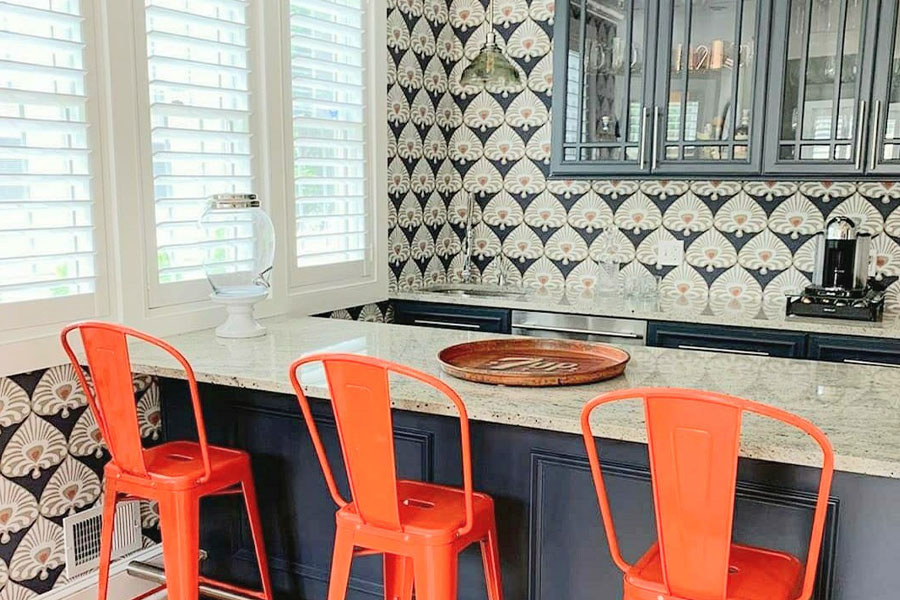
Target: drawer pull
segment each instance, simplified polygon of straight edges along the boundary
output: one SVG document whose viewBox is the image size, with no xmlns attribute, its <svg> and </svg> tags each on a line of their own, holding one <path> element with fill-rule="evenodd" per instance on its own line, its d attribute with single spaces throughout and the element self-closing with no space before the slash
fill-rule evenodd
<svg viewBox="0 0 900 600">
<path fill-rule="evenodd" d="M 564 333 L 599 336 L 626 339 L 642 340 L 644 336 L 639 334 L 628 332 L 621 332 L 599 331 L 574 328 L 541 325 L 532 323 L 523 323 L 519 324 L 513 324 L 513 329 L 522 329 L 528 331 L 540 331 Z"/>
<path fill-rule="evenodd" d="M 873 361 L 862 360 L 854 359 L 843 359 L 842 363 L 857 365 L 872 366 L 893 368 L 897 369 L 900 368 L 900 365 L 896 364 Z"/>
<path fill-rule="evenodd" d="M 742 355 L 761 356 L 771 356 L 768 352 L 736 349 L 729 349 L 690 345 L 677 345 L 678 349 L 701 351 Z"/>
<path fill-rule="evenodd" d="M 424 319 L 413 319 L 413 324 L 420 325 L 434 325 L 443 327 L 464 329 L 479 330 L 481 325 L 476 324 L 453 322 L 449 322 Z"/>
</svg>

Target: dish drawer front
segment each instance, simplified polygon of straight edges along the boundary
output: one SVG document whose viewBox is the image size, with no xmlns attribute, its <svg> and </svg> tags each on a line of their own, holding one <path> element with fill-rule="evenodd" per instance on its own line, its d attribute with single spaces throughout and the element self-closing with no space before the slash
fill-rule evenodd
<svg viewBox="0 0 900 600">
<path fill-rule="evenodd" d="M 513 310 L 512 315 L 512 333 L 534 337 L 566 339 L 575 339 L 607 343 L 614 345 L 645 345 L 647 332 L 647 322 L 639 320 L 539 312 Z"/>
</svg>

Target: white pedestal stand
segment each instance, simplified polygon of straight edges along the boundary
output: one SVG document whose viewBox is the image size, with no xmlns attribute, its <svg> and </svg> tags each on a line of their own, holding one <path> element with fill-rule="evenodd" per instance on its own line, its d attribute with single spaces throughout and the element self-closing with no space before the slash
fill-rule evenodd
<svg viewBox="0 0 900 600">
<path fill-rule="evenodd" d="M 268 290 L 261 290 L 241 294 L 219 295 L 214 293 L 209 296 L 214 303 L 225 305 L 227 317 L 224 323 L 216 328 L 216 336 L 224 338 L 252 338 L 266 335 L 266 328 L 257 321 L 253 315 L 254 305 L 268 296 Z"/>
</svg>

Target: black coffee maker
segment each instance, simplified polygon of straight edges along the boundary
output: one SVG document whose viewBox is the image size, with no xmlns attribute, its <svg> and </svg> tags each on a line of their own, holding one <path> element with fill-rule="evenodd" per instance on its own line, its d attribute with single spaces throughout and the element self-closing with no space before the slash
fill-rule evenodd
<svg viewBox="0 0 900 600">
<path fill-rule="evenodd" d="M 845 217 L 834 217 L 827 222 L 825 231 L 816 235 L 816 248 L 813 283 L 797 296 L 788 296 L 787 315 L 795 315 L 842 318 L 856 320 L 877 321 L 882 319 L 885 292 L 873 285 L 869 277 L 871 238 L 869 234 L 859 232 L 858 226 L 852 219 Z"/>
</svg>

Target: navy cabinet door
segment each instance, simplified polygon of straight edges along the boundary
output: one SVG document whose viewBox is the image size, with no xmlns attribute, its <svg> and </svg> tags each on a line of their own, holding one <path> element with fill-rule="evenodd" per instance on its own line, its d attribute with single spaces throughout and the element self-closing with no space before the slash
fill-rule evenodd
<svg viewBox="0 0 900 600">
<path fill-rule="evenodd" d="M 554 90 L 554 116 L 552 128 L 551 172 L 553 176 L 630 175 L 646 175 L 650 169 L 650 131 L 655 129 L 650 120 L 654 114 L 651 107 L 655 48 L 655 2 L 651 0 L 559 0 L 556 4 L 554 31 Z"/>
<path fill-rule="evenodd" d="M 882 58 L 874 56 L 879 10 L 879 0 L 780 0 L 774 3 L 770 76 L 768 95 L 770 100 L 767 117 L 765 172 L 792 175 L 862 175 L 866 169 L 873 66 Z"/>
<path fill-rule="evenodd" d="M 793 358 L 804 358 L 806 351 L 806 334 L 800 333 L 758 329 L 661 322 L 650 322 L 648 329 L 648 344 L 652 346 L 739 354 Z"/>
<path fill-rule="evenodd" d="M 809 338 L 809 346 L 808 357 L 816 360 L 878 366 L 887 366 L 900 368 L 900 340 L 894 340 L 865 337 L 857 337 L 811 334 Z"/>
<path fill-rule="evenodd" d="M 499 309 L 419 302 L 398 301 L 394 303 L 394 318 L 396 323 L 441 328 L 499 333 L 510 333 L 510 311 L 505 309 Z"/>
</svg>

